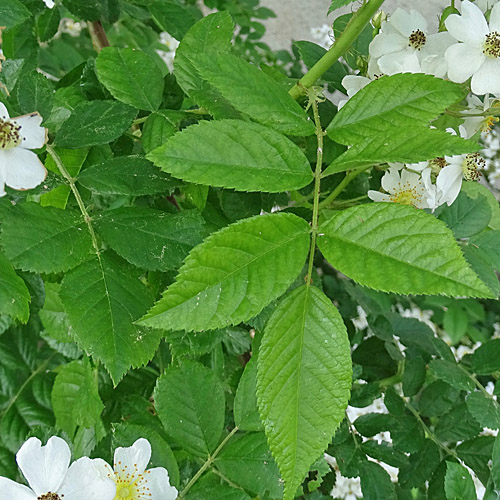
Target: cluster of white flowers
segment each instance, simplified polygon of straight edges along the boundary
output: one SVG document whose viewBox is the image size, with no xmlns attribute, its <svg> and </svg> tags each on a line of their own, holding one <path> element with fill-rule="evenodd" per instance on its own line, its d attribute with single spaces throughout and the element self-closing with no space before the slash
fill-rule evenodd
<svg viewBox="0 0 500 500">
<path fill-rule="evenodd" d="M 497 121 L 495 109 L 500 103 L 500 53 L 500 3 L 485 0 L 474 3 L 467 0 L 461 2 L 461 14 L 451 14 L 445 20 L 446 32 L 430 33 L 425 18 L 415 10 L 407 12 L 399 8 L 386 20 L 382 21 L 380 30 L 369 45 L 369 59 L 367 76 L 351 75 L 344 77 L 343 84 L 349 98 L 379 76 L 407 72 L 428 74 L 462 84 L 470 79 L 471 93 L 467 99 L 468 107 L 463 113 L 463 123 L 460 127 L 460 135 L 467 140 L 479 132 L 488 133 Z M 416 164 L 390 164 L 381 181 L 383 192 L 370 190 L 367 195 L 374 201 L 395 202 L 433 210 L 443 204 L 451 205 L 458 195 L 464 179 L 469 181 L 478 180 L 487 161 L 478 153 L 438 158 Z M 484 14 L 491 9 L 488 23 Z M 339 108 L 345 104 L 345 100 L 339 103 Z"/>
<path fill-rule="evenodd" d="M 19 450 L 16 456 L 17 463 L 29 486 L 22 485 L 4 477 L 0 477 L 1 498 L 21 500 L 175 500 L 177 496 L 177 489 L 170 485 L 168 472 L 161 467 L 146 470 L 151 456 L 151 445 L 145 438 L 138 439 L 132 446 L 125 448 L 120 447 L 115 450 L 113 468 L 102 459 L 79 458 L 70 465 L 71 453 L 68 444 L 61 438 L 52 436 L 43 447 L 40 440 L 34 437 L 28 439 Z"/>
</svg>

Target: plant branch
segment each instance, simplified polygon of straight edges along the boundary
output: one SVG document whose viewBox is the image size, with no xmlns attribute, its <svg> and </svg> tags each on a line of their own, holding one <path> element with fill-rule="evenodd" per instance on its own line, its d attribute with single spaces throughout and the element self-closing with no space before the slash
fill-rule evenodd
<svg viewBox="0 0 500 500">
<path fill-rule="evenodd" d="M 93 21 L 87 23 L 88 28 L 91 38 L 93 46 L 96 52 L 100 52 L 104 47 L 110 46 L 110 44 L 104 29 L 102 25 L 101 21 Z"/>
<path fill-rule="evenodd" d="M 327 198 L 320 203 L 319 206 L 321 208 L 327 207 L 329 205 L 338 197 L 348 184 L 369 167 L 357 169 L 346 174 L 344 178 L 338 185 L 330 194 Z"/>
<path fill-rule="evenodd" d="M 48 144 L 46 147 L 47 151 L 51 156 L 56 164 L 61 174 L 69 184 L 70 188 L 74 195 L 88 229 L 91 237 L 93 247 L 98 257 L 100 256 L 100 251 L 94 229 L 91 222 L 91 218 L 88 213 L 82 198 L 75 183 L 75 179 L 68 172 L 52 145 Z"/>
<path fill-rule="evenodd" d="M 205 462 L 178 496 L 178 500 L 181 500 L 201 476 L 205 471 L 211 467 L 216 457 L 231 438 L 239 429 L 237 425 L 226 437 L 220 444 L 217 448 L 213 453 Z"/>
<path fill-rule="evenodd" d="M 311 90 L 309 92 L 309 99 L 312 107 L 317 139 L 317 155 L 316 166 L 314 174 L 315 183 L 314 187 L 313 210 L 311 229 L 312 230 L 308 269 L 306 281 L 308 287 L 311 283 L 314 257 L 318 227 L 319 207 L 321 172 L 323 160 L 323 144 L 324 132 L 321 126 L 318 108 L 317 96 L 315 92 Z"/>
<path fill-rule="evenodd" d="M 383 3 L 385 0 L 369 0 L 354 14 L 341 35 L 335 42 L 329 50 L 299 81 L 288 93 L 295 99 L 305 94 L 308 88 L 312 86 L 349 48 Z"/>
</svg>

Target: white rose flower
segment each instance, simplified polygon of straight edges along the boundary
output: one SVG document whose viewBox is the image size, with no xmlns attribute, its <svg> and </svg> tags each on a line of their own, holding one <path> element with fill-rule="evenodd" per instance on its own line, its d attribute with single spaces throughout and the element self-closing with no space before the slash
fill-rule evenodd
<svg viewBox="0 0 500 500">
<path fill-rule="evenodd" d="M 383 21 L 380 33 L 374 38 L 369 47 L 370 58 L 375 59 L 382 73 L 389 75 L 406 72 L 417 73 L 426 73 L 442 78 L 446 73 L 446 63 L 444 59 L 444 51 L 453 43 L 453 39 L 447 32 L 428 34 L 427 21 L 418 11 L 412 10 L 409 13 L 398 7 L 387 21 Z"/>
<path fill-rule="evenodd" d="M 151 447 L 148 440 L 140 438 L 131 446 L 126 448 L 120 447 L 115 450 L 113 468 L 102 459 L 95 459 L 103 473 L 113 480 L 116 485 L 116 495 L 115 500 L 175 500 L 178 493 L 177 489 L 170 485 L 167 469 L 160 467 L 146 470 L 151 456 Z"/>
<path fill-rule="evenodd" d="M 445 53 L 445 57 L 448 63 L 448 78 L 454 82 L 462 83 L 472 77 L 471 84 L 472 93 L 480 95 L 488 93 L 500 94 L 500 3 L 495 4 L 491 12 L 489 25 L 480 9 L 467 0 L 463 0 L 462 5 L 462 15 L 453 14 L 446 19 L 445 24 L 449 32 L 459 43 L 450 46 Z"/>
<path fill-rule="evenodd" d="M 391 202 L 415 206 L 417 208 L 436 208 L 429 204 L 429 199 L 433 200 L 436 196 L 428 191 L 434 189 L 430 181 L 430 168 L 424 169 L 420 174 L 404 169 L 400 170 L 392 166 L 384 175 L 381 182 L 382 187 L 387 193 L 382 193 L 378 191 L 370 190 L 367 192 L 369 198 L 377 202 Z"/>
<path fill-rule="evenodd" d="M 465 131 L 464 138 L 470 138 L 476 134 L 479 131 L 486 133 L 490 132 L 495 123 L 499 121 L 499 117 L 492 115 L 483 116 L 491 108 L 499 104 L 498 100 L 494 98 L 490 98 L 489 94 L 485 94 L 483 101 L 475 95 L 471 94 L 467 97 L 468 109 L 463 111 L 463 114 L 468 116 L 464 117 L 463 127 Z"/>
<path fill-rule="evenodd" d="M 339 111 L 347 102 L 347 101 L 363 88 L 367 86 L 372 80 L 366 77 L 358 75 L 346 75 L 342 80 L 342 85 L 346 90 L 348 98 L 339 101 L 338 106 Z"/>
<path fill-rule="evenodd" d="M 31 189 L 39 185 L 45 179 L 47 172 L 37 155 L 29 149 L 39 149 L 47 142 L 47 130 L 40 126 L 43 118 L 36 112 L 11 119 L 5 106 L 0 102 L 0 197 L 6 194 L 4 189 L 5 185 L 17 190 Z"/>
<path fill-rule="evenodd" d="M 71 452 L 66 442 L 61 438 L 54 436 L 49 439 L 46 445 L 42 446 L 39 439 L 32 437 L 26 441 L 16 455 L 17 462 L 30 487 L 27 487 L 4 477 L 0 477 L 0 500 L 113 500 L 116 489 L 114 483 L 96 467 L 94 461 L 85 456 L 69 465 Z"/>
</svg>

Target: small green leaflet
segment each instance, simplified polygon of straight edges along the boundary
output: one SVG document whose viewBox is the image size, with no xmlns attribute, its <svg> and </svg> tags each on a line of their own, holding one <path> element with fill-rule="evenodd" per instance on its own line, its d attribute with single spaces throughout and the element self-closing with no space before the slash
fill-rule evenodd
<svg viewBox="0 0 500 500">
<path fill-rule="evenodd" d="M 159 329 L 197 331 L 216 329 L 248 320 L 257 314 L 274 299 L 283 294 L 300 272 L 304 264 L 308 252 L 310 228 L 306 221 L 292 214 L 281 213 L 254 217 L 236 222 L 213 234 L 192 250 L 179 271 L 176 281 L 165 291 L 163 296 L 139 323 L 144 325 Z"/>
<path fill-rule="evenodd" d="M 291 500 L 311 465 L 328 445 L 344 414 L 349 399 L 352 373 L 349 342 L 346 329 L 340 315 L 329 299 L 318 288 L 303 285 L 292 292 L 280 303 L 268 322 L 263 336 L 258 358 L 257 397 L 261 415 L 270 448 L 278 464 L 285 486 L 284 500 Z"/>
<path fill-rule="evenodd" d="M 492 339 L 486 342 L 485 342 L 475 350 L 471 357 L 472 370 L 477 374 L 482 375 L 488 375 L 500 370 L 500 339 Z"/>
<path fill-rule="evenodd" d="M 89 254 L 92 245 L 89 231 L 80 214 L 72 211 L 67 211 L 52 207 L 43 207 L 36 203 L 24 203 L 15 206 L 4 214 L 2 222 L 1 244 L 7 257 L 18 268 L 34 272 L 49 273 L 66 271 L 83 261 Z M 30 231 L 19 231 L 19 227 L 29 227 Z"/>
<path fill-rule="evenodd" d="M 19 83 L 17 95 L 21 113 L 31 113 L 35 110 L 46 120 L 49 116 L 51 111 L 54 97 L 54 88 L 53 83 L 49 81 L 46 77 L 35 71 L 33 71 L 23 76 Z"/>
<path fill-rule="evenodd" d="M 168 138 L 175 134 L 178 130 L 178 123 L 181 119 L 186 117 L 184 112 L 160 110 L 159 111 L 151 114 L 149 116 L 144 124 L 142 131 L 142 143 L 145 153 L 149 153 L 149 152 L 165 143 Z"/>
<path fill-rule="evenodd" d="M 66 432 L 68 436 L 73 437 L 77 426 L 90 428 L 96 425 L 104 408 L 98 392 L 97 379 L 89 363 L 88 358 L 84 356 L 82 360 L 74 361 L 60 367 L 56 377 L 52 391 L 52 405 L 56 419 L 56 427 Z"/>
<path fill-rule="evenodd" d="M 200 54 L 228 52 L 231 50 L 231 41 L 233 36 L 234 24 L 229 12 L 223 11 L 208 15 L 191 27 L 182 40 L 177 48 L 174 63 L 174 74 L 179 85 L 195 102 L 218 118 L 231 117 L 235 118 L 239 115 L 229 103 L 224 99 L 220 93 L 201 77 L 194 62 Z"/>
<path fill-rule="evenodd" d="M 25 5 L 18 0 L 3 0 L 0 4 L 0 26 L 4 26 L 7 30 L 23 22 L 31 17 L 31 13 L 25 6 Z"/>
<path fill-rule="evenodd" d="M 134 196 L 149 195 L 169 192 L 181 183 L 181 182 L 158 170 L 151 162 L 140 156 L 120 156 L 89 167 L 79 174 L 78 181 L 81 185 L 92 191 L 102 194 L 117 194 Z"/>
<path fill-rule="evenodd" d="M 332 0 L 331 4 L 328 10 L 327 15 L 340 8 L 353 2 L 355 0 Z"/>
<path fill-rule="evenodd" d="M 480 149 L 479 145 L 471 140 L 466 140 L 443 131 L 422 126 L 411 125 L 413 126 L 401 129 L 394 129 L 394 131 L 374 134 L 361 140 L 334 160 L 323 173 L 323 177 L 348 170 L 368 167 L 389 162 L 414 163 L 431 159 L 440 156 L 470 153 Z"/>
<path fill-rule="evenodd" d="M 238 110 L 258 122 L 285 134 L 300 136 L 306 136 L 314 134 L 314 125 L 308 118 L 304 110 L 288 93 L 287 89 L 279 84 L 272 78 L 255 66 L 235 56 L 223 53 L 215 56 L 211 55 L 203 59 L 195 60 L 195 65 L 202 76 L 212 85 Z"/>
<path fill-rule="evenodd" d="M 477 497 L 474 483 L 467 469 L 458 463 L 447 461 L 447 468 L 445 478 L 445 491 L 447 500 L 477 500 Z"/>
<path fill-rule="evenodd" d="M 94 220 L 98 232 L 109 246 L 129 262 L 142 269 L 157 270 L 165 271 L 178 268 L 191 249 L 202 241 L 205 221 L 197 211 L 186 211 L 176 214 L 172 214 L 147 208 L 128 207 L 115 210 L 106 211 L 97 216 Z"/>
<path fill-rule="evenodd" d="M 189 29 L 197 20 L 193 14 L 196 11 L 190 6 L 185 5 L 178 1 L 166 0 L 154 0 L 152 4 L 149 8 L 153 19 L 163 32 L 165 31 L 178 40 L 182 40 Z"/>
<path fill-rule="evenodd" d="M 158 109 L 162 100 L 164 86 L 162 72 L 153 58 L 143 51 L 131 48 L 104 47 L 96 59 L 97 75 L 100 81 L 117 100 L 143 110 L 154 111 Z"/>
<path fill-rule="evenodd" d="M 448 107 L 464 97 L 464 91 L 461 85 L 423 74 L 402 73 L 390 76 L 385 76 L 372 82 L 354 95 L 336 115 L 327 128 L 328 136 L 336 142 L 348 145 L 359 142 L 364 138 L 373 136 L 374 131 L 381 133 L 390 130 L 403 129 L 426 125 Z"/>
<path fill-rule="evenodd" d="M 224 424 L 225 406 L 224 392 L 220 382 L 214 372 L 197 362 L 185 361 L 178 367 L 171 365 L 158 380 L 154 393 L 155 406 L 159 416 L 168 434 L 173 437 L 182 448 L 198 457 L 207 458 L 219 443 Z"/>
<path fill-rule="evenodd" d="M 369 461 L 364 461 L 362 464 L 360 478 L 361 476 L 361 487 L 364 500 L 397 500 L 397 497 L 394 484 L 393 484 L 389 475 L 385 469 L 379 464 Z"/>
<path fill-rule="evenodd" d="M 233 408 L 235 423 L 241 430 L 250 431 L 258 431 L 262 430 L 262 425 L 257 407 L 256 390 L 257 360 L 255 351 L 252 357 L 246 365 L 238 385 L 235 396 Z"/>
<path fill-rule="evenodd" d="M 235 120 L 222 120 L 218 121 L 205 121 L 187 128 L 175 135 L 164 144 L 147 155 L 148 159 L 165 171 L 181 179 L 198 184 L 231 188 L 241 191 L 253 191 L 276 192 L 298 189 L 310 183 L 313 178 L 309 162 L 298 146 L 279 133 L 258 124 Z"/>
<path fill-rule="evenodd" d="M 80 17 L 87 21 L 93 21 L 98 20 L 101 16 L 101 4 L 104 4 L 105 2 L 97 0 L 62 0 L 64 7 L 68 9 L 71 13 L 78 17 Z"/>
<path fill-rule="evenodd" d="M 46 9 L 40 14 L 36 20 L 36 30 L 38 37 L 41 42 L 47 42 L 54 37 L 58 30 L 61 18 L 60 12 L 58 8 L 54 8 L 52 9 Z"/>
<path fill-rule="evenodd" d="M 63 280 L 60 295 L 78 344 L 90 355 L 102 361 L 116 385 L 129 368 L 141 366 L 150 360 L 156 351 L 160 338 L 159 334 L 134 325 L 134 321 L 141 317 L 152 304 L 153 299 L 150 293 L 138 278 L 137 272 L 122 260 L 112 254 L 106 253 L 90 259 L 66 274 Z"/>
<path fill-rule="evenodd" d="M 29 304 L 31 300 L 30 294 L 23 279 L 17 275 L 8 259 L 0 251 L 0 314 L 6 314 L 25 323 L 29 320 Z"/>
<path fill-rule="evenodd" d="M 56 136 L 56 142 L 58 146 L 72 149 L 95 145 L 106 144 L 120 137 L 131 125 L 137 113 L 136 109 L 122 103 L 113 101 L 93 101 L 81 103 L 75 107 L 70 117 L 63 123 Z"/>
<path fill-rule="evenodd" d="M 391 203 L 370 203 L 338 212 L 329 220 L 321 225 L 318 246 L 327 260 L 340 271 L 362 285 L 378 290 L 403 294 L 440 294 L 454 296 L 492 297 L 492 293 L 470 268 L 457 245 L 452 233 L 441 221 L 423 211 L 408 206 Z"/>
</svg>

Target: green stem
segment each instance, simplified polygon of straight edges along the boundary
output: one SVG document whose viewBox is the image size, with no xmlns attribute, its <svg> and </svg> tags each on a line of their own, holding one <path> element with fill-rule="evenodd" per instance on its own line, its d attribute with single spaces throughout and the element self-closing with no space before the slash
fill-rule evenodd
<svg viewBox="0 0 500 500">
<path fill-rule="evenodd" d="M 61 174 L 68 183 L 73 194 L 74 195 L 90 234 L 93 247 L 98 257 L 100 252 L 95 232 L 91 222 L 91 218 L 88 213 L 84 203 L 78 190 L 75 183 L 75 179 L 68 172 L 52 145 L 48 144 L 46 148 L 56 164 Z"/>
<path fill-rule="evenodd" d="M 136 119 L 132 122 L 132 126 L 135 126 L 143 123 L 149 118 L 149 114 L 148 116 Z"/>
<path fill-rule="evenodd" d="M 34 371 L 31 374 L 24 382 L 9 402 L 8 406 L 4 411 L 2 415 L 2 419 L 9 411 L 32 379 L 44 370 L 56 354 L 54 353 L 48 358 Z"/>
<path fill-rule="evenodd" d="M 349 48 L 383 3 L 385 0 L 370 0 L 360 8 L 352 17 L 341 36 L 335 42 L 326 54 L 309 70 L 289 92 L 292 97 L 296 99 L 305 94 L 308 88 L 312 86 Z"/>
<path fill-rule="evenodd" d="M 321 126 L 316 95 L 311 91 L 309 94 L 309 98 L 312 106 L 317 139 L 317 157 L 316 166 L 314 174 L 315 183 L 314 188 L 313 211 L 311 227 L 312 233 L 307 276 L 306 279 L 307 286 L 311 285 L 315 249 L 316 245 L 316 239 L 318 231 L 319 203 L 320 194 L 321 172 L 323 160 L 323 144 L 324 132 Z"/>
<path fill-rule="evenodd" d="M 366 167 L 364 168 L 356 169 L 346 174 L 344 178 L 328 197 L 319 204 L 319 207 L 322 208 L 329 206 L 341 193 L 349 183 L 368 168 L 371 167 Z"/>
<path fill-rule="evenodd" d="M 406 407 L 414 416 L 422 427 L 426 435 L 439 447 L 449 455 L 453 457 L 458 461 L 461 462 L 456 452 L 448 447 L 438 439 L 425 423 L 418 412 L 414 409 L 412 405 L 404 398 L 403 398 Z"/>
<path fill-rule="evenodd" d="M 182 499 L 190 489 L 207 469 L 211 467 L 216 457 L 231 438 L 239 429 L 237 425 L 226 437 L 220 444 L 217 448 L 197 472 L 182 491 L 178 496 L 178 500 Z"/>
<path fill-rule="evenodd" d="M 366 194 L 361 196 L 357 197 L 346 200 L 343 200 L 337 201 L 331 204 L 336 208 L 342 208 L 352 206 L 358 204 L 359 201 L 363 201 L 369 198 Z"/>
</svg>

